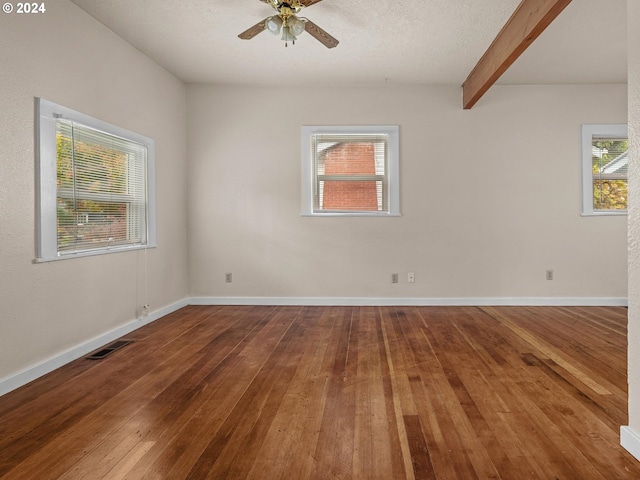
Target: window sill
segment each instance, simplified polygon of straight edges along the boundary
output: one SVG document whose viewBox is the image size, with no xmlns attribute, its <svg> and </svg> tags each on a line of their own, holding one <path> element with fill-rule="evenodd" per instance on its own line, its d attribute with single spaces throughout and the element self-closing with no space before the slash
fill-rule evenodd
<svg viewBox="0 0 640 480">
<path fill-rule="evenodd" d="M 399 213 L 373 212 L 372 213 L 360 212 L 356 213 L 346 212 L 333 212 L 311 213 L 305 213 L 307 212 L 301 214 L 302 217 L 363 217 L 399 217 L 402 215 Z"/>
<path fill-rule="evenodd" d="M 629 211 L 626 210 L 622 211 L 615 211 L 593 212 L 582 212 L 581 215 L 583 217 L 596 217 L 619 216 L 628 216 L 628 212 Z"/>
<path fill-rule="evenodd" d="M 45 263 L 76 258 L 94 256 L 117 253 L 131 251 L 143 250 L 157 248 L 157 244 L 152 244 L 150 245 L 128 246 L 121 246 L 108 248 L 97 250 L 89 250 L 85 251 L 71 252 L 49 258 L 35 258 L 32 262 L 36 264 Z"/>
</svg>

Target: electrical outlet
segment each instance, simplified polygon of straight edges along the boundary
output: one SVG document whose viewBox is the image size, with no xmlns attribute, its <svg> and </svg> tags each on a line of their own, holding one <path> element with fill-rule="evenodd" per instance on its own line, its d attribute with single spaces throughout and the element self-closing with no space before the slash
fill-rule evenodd
<svg viewBox="0 0 640 480">
<path fill-rule="evenodd" d="M 148 316 L 150 312 L 150 305 L 148 304 L 146 304 L 142 306 L 142 315 L 144 316 Z"/>
<path fill-rule="evenodd" d="M 398 273 L 392 273 L 391 278 L 391 282 L 393 283 L 397 283 L 399 282 L 398 277 Z"/>
<path fill-rule="evenodd" d="M 232 283 L 232 273 L 226 273 L 225 276 L 225 282 L 228 283 Z"/>
<path fill-rule="evenodd" d="M 408 277 L 407 279 L 408 283 L 414 283 L 415 281 L 415 276 L 414 272 L 410 272 L 409 274 L 408 272 Z"/>
<path fill-rule="evenodd" d="M 546 270 L 546 280 L 553 280 L 554 276 L 554 271 L 552 270 Z"/>
</svg>

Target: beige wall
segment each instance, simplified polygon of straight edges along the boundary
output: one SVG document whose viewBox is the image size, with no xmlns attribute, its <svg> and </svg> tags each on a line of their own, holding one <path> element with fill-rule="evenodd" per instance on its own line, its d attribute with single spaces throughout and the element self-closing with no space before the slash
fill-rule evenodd
<svg viewBox="0 0 640 480">
<path fill-rule="evenodd" d="M 631 146 L 629 177 L 629 185 L 631 193 L 631 207 L 629 213 L 629 322 L 628 326 L 629 358 L 628 370 L 629 396 L 629 426 L 640 434 L 640 27 L 640 2 L 628 1 L 628 67 L 629 123 Z M 640 437 L 635 447 L 635 453 L 640 459 Z"/>
<path fill-rule="evenodd" d="M 157 154 L 157 202 L 158 248 L 147 252 L 149 302 L 153 311 L 183 299 L 187 293 L 186 228 L 186 92 L 183 84 L 67 0 L 47 2 L 47 13 L 35 15 L 0 14 L 0 268 L 0 379 L 67 350 L 135 319 L 139 308 L 145 301 L 144 252 L 133 252 L 34 264 L 35 244 L 34 97 L 41 97 L 155 139 Z"/>
<path fill-rule="evenodd" d="M 626 86 L 495 86 L 472 111 L 462 111 L 460 87 L 336 88 L 283 89 L 191 85 L 187 86 L 189 155 L 189 261 L 190 295 L 209 297 L 256 297 L 525 298 L 627 298 L 626 217 L 595 218 L 580 217 L 580 125 L 584 123 L 626 123 L 627 103 Z M 400 124 L 401 144 L 401 218 L 301 218 L 300 125 L 328 124 L 378 124 Z M 400 273 L 400 284 L 390 284 L 391 272 Z M 233 272 L 233 284 L 224 284 L 224 272 Z M 554 281 L 544 279 L 547 268 L 556 271 Z M 416 283 L 407 284 L 407 272 L 415 272 Z"/>
</svg>

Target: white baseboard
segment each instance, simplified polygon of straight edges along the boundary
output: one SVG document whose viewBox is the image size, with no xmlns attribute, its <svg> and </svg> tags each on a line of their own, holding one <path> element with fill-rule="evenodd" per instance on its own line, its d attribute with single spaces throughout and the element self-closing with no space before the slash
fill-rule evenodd
<svg viewBox="0 0 640 480">
<path fill-rule="evenodd" d="M 640 433 L 628 426 L 622 426 L 620 430 L 621 446 L 637 459 L 640 460 Z"/>
<path fill-rule="evenodd" d="M 298 305 L 321 306 L 627 306 L 627 298 L 618 297 L 604 298 L 580 297 L 525 297 L 521 298 L 511 297 L 459 298 L 455 297 L 447 298 L 433 298 L 417 297 L 413 298 L 377 297 L 193 297 L 188 300 L 190 305 Z"/>
<path fill-rule="evenodd" d="M 173 304 L 152 312 L 148 315 L 131 321 L 121 326 L 97 336 L 89 340 L 60 353 L 39 362 L 16 373 L 0 379 L 0 396 L 18 388 L 72 361 L 82 357 L 95 350 L 156 320 L 189 304 L 188 299 L 184 299 Z"/>
</svg>

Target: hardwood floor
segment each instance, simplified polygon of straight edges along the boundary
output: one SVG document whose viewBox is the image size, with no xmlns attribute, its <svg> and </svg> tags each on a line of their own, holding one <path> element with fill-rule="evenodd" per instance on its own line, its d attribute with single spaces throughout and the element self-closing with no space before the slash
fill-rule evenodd
<svg viewBox="0 0 640 480">
<path fill-rule="evenodd" d="M 640 464 L 619 446 L 619 426 L 627 424 L 626 361 L 626 308 L 496 307 L 268 307 L 189 306 L 125 337 L 136 341 L 102 360 L 80 359 L 0 399 L 0 478 L 5 479 L 394 479 L 640 479 Z"/>
</svg>

